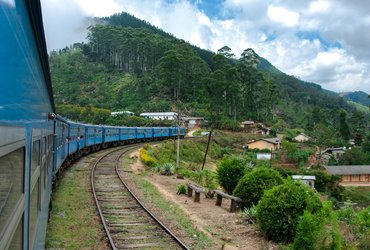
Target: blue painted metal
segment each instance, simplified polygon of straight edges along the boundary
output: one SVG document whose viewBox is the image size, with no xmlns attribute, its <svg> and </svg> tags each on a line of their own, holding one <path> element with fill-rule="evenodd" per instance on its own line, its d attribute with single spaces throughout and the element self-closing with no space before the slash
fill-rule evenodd
<svg viewBox="0 0 370 250">
<path fill-rule="evenodd" d="M 46 229 L 52 182 L 60 168 L 68 157 L 88 147 L 106 142 L 146 140 L 151 140 L 155 137 L 164 138 L 177 135 L 177 128 L 147 128 L 102 126 L 81 124 L 68 121 L 61 116 L 57 116 L 55 120 L 49 120 L 49 113 L 55 113 L 46 51 L 41 16 L 41 8 L 38 0 L 0 0 L 0 55 L 8 60 L 0 68 L 1 83 L 0 88 L 0 126 L 12 126 L 26 129 L 25 144 L 24 199 L 24 205 L 19 206 L 24 217 L 23 232 L 23 249 L 44 249 Z M 36 139 L 42 141 L 45 149 L 46 143 L 52 137 L 53 144 L 52 149 L 54 153 L 53 157 L 42 155 L 48 169 L 44 187 L 38 186 L 33 188 L 41 188 L 39 195 L 43 196 L 40 206 L 41 210 L 36 221 L 37 228 L 34 242 L 30 241 L 30 235 L 29 228 L 30 224 L 31 194 L 31 179 L 32 131 L 37 131 L 38 135 Z M 0 235 L 0 248 L 10 246 L 15 228 L 5 228 L 6 234 Z M 40 174 L 35 182 L 39 182 L 44 175 Z M 44 153 L 48 152 L 49 148 L 40 152 Z M 44 164 L 41 161 L 41 174 Z M 15 140 L 11 143 L 15 144 L 20 140 Z M 183 128 L 180 134 L 184 134 Z M 20 217 L 15 219 L 20 221 Z"/>
</svg>

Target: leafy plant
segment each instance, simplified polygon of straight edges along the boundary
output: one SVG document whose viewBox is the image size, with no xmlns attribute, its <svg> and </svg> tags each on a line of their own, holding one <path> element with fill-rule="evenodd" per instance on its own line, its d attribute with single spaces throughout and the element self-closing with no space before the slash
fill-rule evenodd
<svg viewBox="0 0 370 250">
<path fill-rule="evenodd" d="M 155 165 L 155 161 L 152 157 L 148 155 L 147 151 L 143 148 L 142 147 L 139 151 L 140 157 L 143 163 L 149 166 L 153 166 Z"/>
<path fill-rule="evenodd" d="M 173 164 L 169 163 L 165 163 L 160 166 L 159 171 L 162 175 L 173 175 L 175 171 L 175 166 Z"/>
<path fill-rule="evenodd" d="M 298 183 L 288 180 L 283 184 L 266 191 L 256 208 L 257 210 L 257 220 L 261 229 L 266 235 L 269 238 L 276 242 L 281 242 L 288 243 L 293 241 L 298 223 L 305 210 L 314 214 L 321 210 L 322 204 L 318 196 L 313 191 L 303 184 Z"/>
<path fill-rule="evenodd" d="M 275 186 L 282 184 L 283 180 L 280 175 L 276 170 L 265 168 L 255 168 L 250 172 L 246 174 L 241 178 L 232 194 L 242 199 L 242 204 L 241 202 L 242 207 L 252 207 L 253 205 L 257 205 L 266 190 L 268 190 Z"/>
<path fill-rule="evenodd" d="M 199 170 L 193 173 L 192 179 L 200 185 L 208 189 L 210 189 L 212 190 L 216 188 L 217 187 L 216 182 L 215 174 L 212 172 L 206 169 L 203 170 Z"/>
<path fill-rule="evenodd" d="M 257 211 L 255 207 L 256 206 L 252 206 L 248 208 L 247 207 L 245 208 L 244 209 L 242 213 L 243 217 L 245 218 L 248 223 L 254 224 L 256 221 L 256 217 Z"/>
<path fill-rule="evenodd" d="M 175 192 L 179 195 L 182 194 L 186 194 L 187 190 L 186 186 L 183 184 L 179 184 L 177 187 L 177 192 Z"/>
<path fill-rule="evenodd" d="M 244 174 L 247 169 L 246 167 L 246 163 L 242 158 L 234 156 L 230 156 L 225 158 L 217 164 L 217 178 L 219 183 L 225 190 L 228 194 L 231 194 L 241 178 L 242 178 Z"/>
</svg>

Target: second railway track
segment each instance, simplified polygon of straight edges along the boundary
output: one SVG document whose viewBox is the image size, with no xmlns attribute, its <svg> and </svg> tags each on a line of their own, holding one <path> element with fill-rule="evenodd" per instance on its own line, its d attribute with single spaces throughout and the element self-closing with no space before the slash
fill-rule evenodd
<svg viewBox="0 0 370 250">
<path fill-rule="evenodd" d="M 152 214 L 147 210 L 129 189 L 120 175 L 118 169 L 119 160 L 122 155 L 138 146 L 126 146 L 108 153 L 99 158 L 94 165 L 91 174 L 91 184 L 95 200 L 98 210 L 112 249 L 186 249 L 188 248 Z"/>
</svg>

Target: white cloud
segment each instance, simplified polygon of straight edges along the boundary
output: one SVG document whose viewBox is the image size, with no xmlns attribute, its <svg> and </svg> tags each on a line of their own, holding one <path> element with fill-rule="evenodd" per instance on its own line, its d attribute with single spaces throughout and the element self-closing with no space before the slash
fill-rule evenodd
<svg viewBox="0 0 370 250">
<path fill-rule="evenodd" d="M 102 17 L 111 15 L 115 13 L 122 12 L 123 8 L 114 0 L 95 1 L 87 0 L 77 0 L 78 3 L 81 8 L 87 15 L 97 17 Z"/>
<path fill-rule="evenodd" d="M 312 81 L 320 84 L 325 88 L 336 91 L 347 90 L 361 90 L 370 92 L 370 51 L 367 47 L 370 43 L 370 33 L 365 31 L 370 30 L 370 2 L 359 0 L 321 0 L 305 1 L 287 0 L 283 1 L 277 0 L 266 1 L 252 0 L 223 0 L 219 18 L 206 16 L 206 11 L 198 9 L 197 4 L 202 1 L 196 1 L 193 5 L 190 1 L 182 0 L 171 1 L 163 0 L 143 0 L 139 1 L 123 0 L 42 0 L 43 9 L 46 13 L 44 19 L 47 32 L 48 42 L 52 48 L 60 48 L 77 41 L 81 41 L 86 34 L 80 31 L 86 26 L 86 16 L 102 16 L 125 11 L 158 27 L 198 46 L 215 51 L 225 45 L 230 46 L 238 57 L 244 49 L 250 47 L 277 67 L 288 74 L 299 76 L 302 80 Z M 297 33 L 304 34 L 298 38 Z"/>
<path fill-rule="evenodd" d="M 269 6 L 267 12 L 267 14 L 271 21 L 277 22 L 289 27 L 293 27 L 297 25 L 299 18 L 299 14 L 295 12 L 289 11 L 284 8 L 275 6 Z"/>
<path fill-rule="evenodd" d="M 328 11 L 330 7 L 330 6 L 329 2 L 321 0 L 317 1 L 315 1 L 310 3 L 309 8 L 309 12 L 312 13 L 323 13 Z"/>
</svg>

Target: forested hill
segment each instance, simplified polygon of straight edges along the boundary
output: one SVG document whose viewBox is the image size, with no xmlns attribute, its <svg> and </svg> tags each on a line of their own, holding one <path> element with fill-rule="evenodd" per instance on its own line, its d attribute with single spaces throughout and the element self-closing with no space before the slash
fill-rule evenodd
<svg viewBox="0 0 370 250">
<path fill-rule="evenodd" d="M 350 92 L 340 93 L 340 97 L 341 95 L 344 99 L 359 103 L 360 104 L 366 106 L 370 106 L 370 99 L 366 93 L 361 91 L 356 91 L 354 92 Z"/>
<path fill-rule="evenodd" d="M 99 108 L 111 110 L 128 110 L 137 113 L 148 111 L 176 111 L 194 116 L 205 116 L 214 126 L 228 128 L 239 127 L 239 121 L 250 119 L 268 123 L 278 129 L 286 127 L 299 127 L 312 131 L 319 125 L 334 131 L 338 129 L 338 121 L 343 117 L 351 123 L 351 129 L 354 131 L 359 129 L 358 117 L 363 118 L 366 114 L 359 114 L 339 96 L 324 90 L 318 85 L 305 82 L 281 72 L 264 59 L 260 57 L 251 49 L 247 49 L 240 55 L 234 55 L 229 47 L 225 46 L 214 53 L 194 46 L 126 13 L 122 13 L 98 20 L 98 24 L 90 27 L 87 44 L 80 43 L 50 54 L 50 62 L 55 98 L 58 106 L 69 104 L 92 108 Z M 72 108 L 68 112 L 78 112 Z M 106 122 L 103 118 L 96 122 Z M 82 119 L 90 116 L 84 115 Z"/>
</svg>

